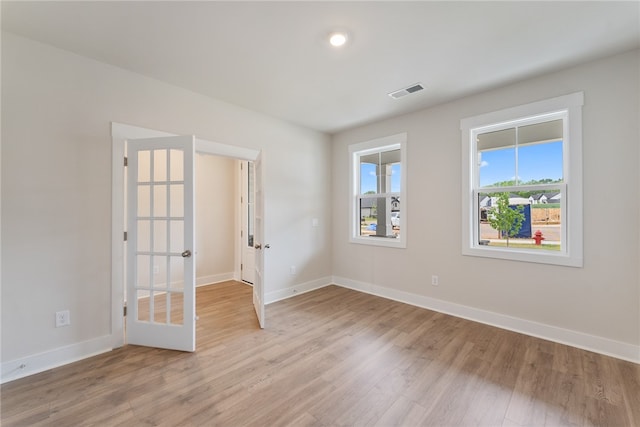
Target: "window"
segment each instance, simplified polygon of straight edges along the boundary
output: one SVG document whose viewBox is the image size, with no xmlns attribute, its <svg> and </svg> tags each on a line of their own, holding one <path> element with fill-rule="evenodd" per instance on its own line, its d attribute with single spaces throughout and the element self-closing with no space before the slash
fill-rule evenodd
<svg viewBox="0 0 640 427">
<path fill-rule="evenodd" d="M 351 242 L 358 243 L 401 248 L 406 247 L 406 226 L 407 222 L 405 189 L 406 175 L 406 133 L 391 136 L 349 146 L 351 165 Z"/>
<path fill-rule="evenodd" d="M 583 104 L 583 93 L 564 96 L 461 120 L 462 139 L 463 205 L 463 254 L 487 257 L 582 267 L 582 193 L 581 108 Z"/>
</svg>

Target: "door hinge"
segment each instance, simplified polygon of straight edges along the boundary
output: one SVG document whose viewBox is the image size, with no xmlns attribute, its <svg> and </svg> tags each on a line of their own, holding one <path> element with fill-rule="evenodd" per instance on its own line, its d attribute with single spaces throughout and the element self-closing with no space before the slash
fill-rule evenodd
<svg viewBox="0 0 640 427">
<path fill-rule="evenodd" d="M 125 230 L 124 235 L 124 241 L 127 241 L 128 237 L 128 234 Z"/>
<path fill-rule="evenodd" d="M 242 272 L 243 269 L 243 264 L 241 262 L 240 268 Z"/>
<path fill-rule="evenodd" d="M 125 316 L 126 318 L 127 314 L 127 307 L 125 304 L 123 307 L 123 316 Z"/>
<path fill-rule="evenodd" d="M 128 165 L 128 157 L 124 157 L 124 166 L 127 167 Z"/>
<path fill-rule="evenodd" d="M 243 230 L 240 231 L 241 237 L 243 237 Z"/>
</svg>

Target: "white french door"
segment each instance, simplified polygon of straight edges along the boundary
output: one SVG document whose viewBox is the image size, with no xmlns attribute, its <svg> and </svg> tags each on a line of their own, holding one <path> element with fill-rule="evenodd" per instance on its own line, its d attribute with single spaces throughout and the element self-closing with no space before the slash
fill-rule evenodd
<svg viewBox="0 0 640 427">
<path fill-rule="evenodd" d="M 269 248 L 269 244 L 265 244 L 264 223 L 264 202 L 263 179 L 263 154 L 261 151 L 254 162 L 255 182 L 255 227 L 254 231 L 255 235 L 255 273 L 253 285 L 253 303 L 261 329 L 265 327 L 264 288 L 264 265 L 265 253 Z"/>
<path fill-rule="evenodd" d="M 176 136 L 142 139 L 129 139 L 127 148 L 128 162 L 127 185 L 127 230 L 128 236 L 127 259 L 127 303 L 126 330 L 128 343 L 132 344 L 187 351 L 195 351 L 195 261 L 193 252 L 195 247 L 194 218 L 194 160 L 195 138 L 191 136 Z"/>
</svg>

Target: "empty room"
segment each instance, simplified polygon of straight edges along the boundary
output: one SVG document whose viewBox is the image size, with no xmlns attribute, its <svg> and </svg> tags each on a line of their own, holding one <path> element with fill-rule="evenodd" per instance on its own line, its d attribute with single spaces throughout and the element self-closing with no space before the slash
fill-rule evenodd
<svg viewBox="0 0 640 427">
<path fill-rule="evenodd" d="M 471 1 L 165 1 L 1 1 L 1 272 L 0 421 L 3 426 L 55 425 L 384 426 L 640 426 L 640 4 L 636 1 L 499 2 Z"/>
</svg>

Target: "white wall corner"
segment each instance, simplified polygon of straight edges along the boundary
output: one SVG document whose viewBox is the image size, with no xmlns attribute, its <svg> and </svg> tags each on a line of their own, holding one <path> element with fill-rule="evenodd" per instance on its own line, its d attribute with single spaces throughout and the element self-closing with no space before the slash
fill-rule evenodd
<svg viewBox="0 0 640 427">
<path fill-rule="evenodd" d="M 305 293 L 328 286 L 332 284 L 332 278 L 329 276 L 299 284 L 283 289 L 266 293 L 265 298 L 265 304 L 269 304 Z"/>
<path fill-rule="evenodd" d="M 445 301 L 433 298 L 340 277 L 333 276 L 332 283 L 339 286 L 423 308 L 512 331 L 539 338 L 563 344 L 640 364 L 640 345 L 635 345 L 540 323 Z"/>
<path fill-rule="evenodd" d="M 0 384 L 8 382 L 68 364 L 113 350 L 112 344 L 113 338 L 110 334 L 101 337 L 62 347 L 52 350 L 18 359 L 1 363 Z"/>
</svg>

